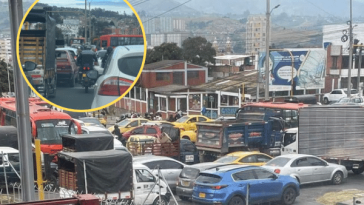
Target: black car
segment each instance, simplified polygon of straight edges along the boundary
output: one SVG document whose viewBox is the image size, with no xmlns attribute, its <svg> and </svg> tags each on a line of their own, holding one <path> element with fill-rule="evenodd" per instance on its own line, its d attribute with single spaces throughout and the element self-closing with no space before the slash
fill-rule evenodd
<svg viewBox="0 0 364 205">
<path fill-rule="evenodd" d="M 200 162 L 199 157 L 199 153 L 194 143 L 189 140 L 185 139 L 180 139 L 180 161 L 186 164 L 195 164 Z"/>
</svg>

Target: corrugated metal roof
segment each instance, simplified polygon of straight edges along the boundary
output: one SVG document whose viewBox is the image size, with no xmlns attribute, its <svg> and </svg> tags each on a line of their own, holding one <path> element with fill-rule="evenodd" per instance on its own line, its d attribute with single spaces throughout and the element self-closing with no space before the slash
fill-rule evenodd
<svg viewBox="0 0 364 205">
<path fill-rule="evenodd" d="M 189 86 L 187 86 L 175 84 L 171 84 L 171 85 L 164 86 L 151 88 L 148 90 L 150 91 L 162 94 L 172 94 L 172 92 L 175 92 L 180 91 L 191 87 Z"/>
</svg>

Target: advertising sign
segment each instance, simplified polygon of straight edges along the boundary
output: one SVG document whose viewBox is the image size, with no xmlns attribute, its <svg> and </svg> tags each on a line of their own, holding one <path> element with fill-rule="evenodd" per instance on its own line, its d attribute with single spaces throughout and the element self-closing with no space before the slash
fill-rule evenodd
<svg viewBox="0 0 364 205">
<path fill-rule="evenodd" d="M 292 56 L 288 51 L 284 50 L 280 51 L 271 51 L 270 53 L 269 72 L 270 70 L 269 83 L 269 91 L 287 91 L 291 90 L 292 82 L 297 90 L 310 89 L 319 89 L 324 88 L 325 81 L 326 59 L 326 51 L 323 49 L 313 49 L 311 50 L 291 50 Z M 259 53 L 259 60 L 258 67 L 262 79 L 265 80 L 265 53 Z M 292 64 L 292 58 L 293 56 L 293 67 Z"/>
</svg>

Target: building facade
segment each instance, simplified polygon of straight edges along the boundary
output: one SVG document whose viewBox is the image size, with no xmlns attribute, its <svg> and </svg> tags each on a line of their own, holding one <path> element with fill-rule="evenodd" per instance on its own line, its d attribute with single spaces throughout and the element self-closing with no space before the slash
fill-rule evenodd
<svg viewBox="0 0 364 205">
<path fill-rule="evenodd" d="M 1 39 L 0 40 L 0 59 L 4 59 L 6 63 L 12 63 L 11 56 L 12 56 L 11 47 L 11 39 L 9 38 L 3 38 Z"/>
<path fill-rule="evenodd" d="M 252 15 L 248 17 L 248 18 L 246 26 L 246 53 L 251 54 L 256 54 L 261 51 L 265 51 L 266 33 L 266 16 L 264 15 Z"/>
</svg>

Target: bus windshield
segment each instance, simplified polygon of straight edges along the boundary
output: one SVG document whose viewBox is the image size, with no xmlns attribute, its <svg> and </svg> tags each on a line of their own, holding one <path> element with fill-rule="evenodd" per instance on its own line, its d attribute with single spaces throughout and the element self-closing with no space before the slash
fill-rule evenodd
<svg viewBox="0 0 364 205">
<path fill-rule="evenodd" d="M 66 134 L 68 133 L 68 129 L 70 122 L 70 120 L 42 120 L 36 122 L 37 132 L 37 138 L 41 140 L 41 144 L 62 144 L 61 134 Z"/>
</svg>

